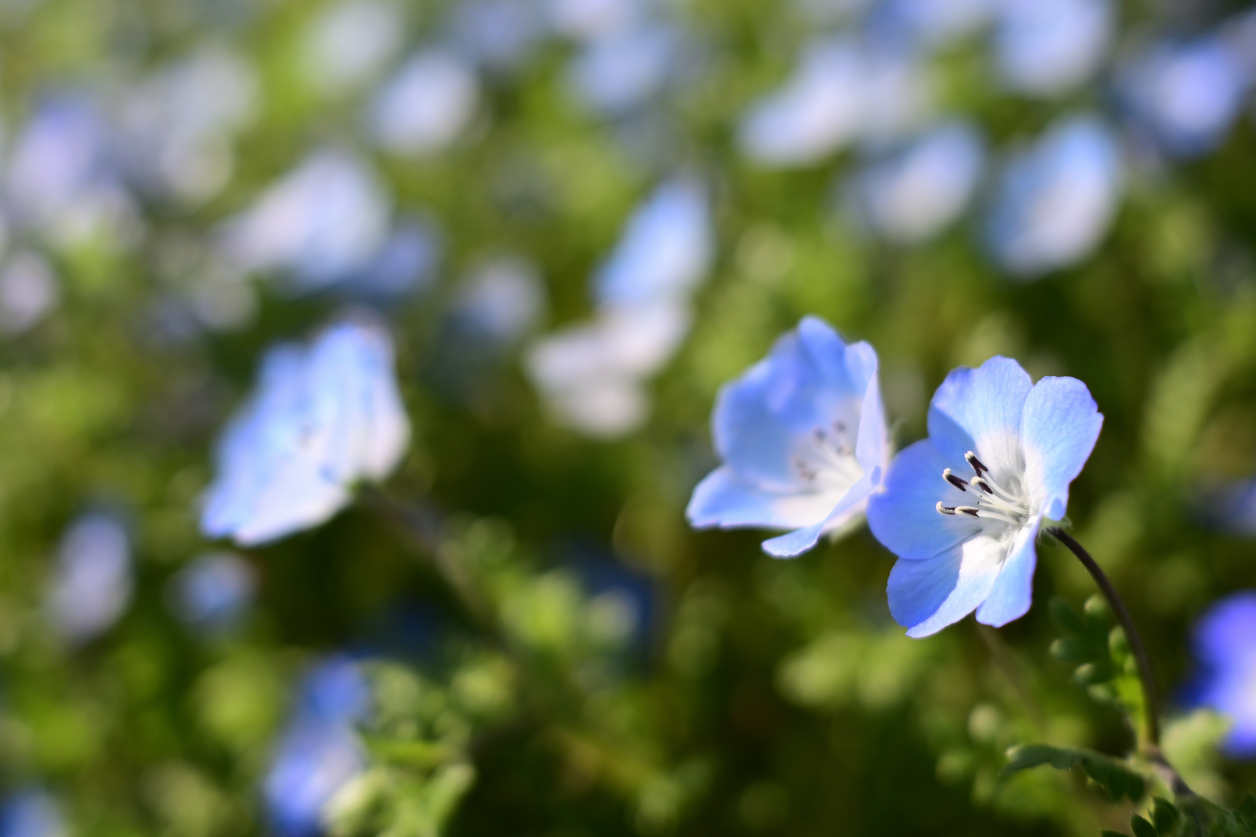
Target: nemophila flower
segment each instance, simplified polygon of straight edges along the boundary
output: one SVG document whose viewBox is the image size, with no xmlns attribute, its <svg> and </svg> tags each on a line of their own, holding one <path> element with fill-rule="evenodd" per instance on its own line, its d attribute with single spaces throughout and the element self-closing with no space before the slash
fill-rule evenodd
<svg viewBox="0 0 1256 837">
<path fill-rule="evenodd" d="M 890 36 L 905 37 L 926 47 L 937 48 L 974 33 L 988 22 L 1002 0 L 883 0 L 873 12 L 873 26 Z"/>
<path fill-rule="evenodd" d="M 11 795 L 0 803 L 0 837 L 66 837 L 70 834 L 57 803 L 46 791 L 38 788 L 27 788 Z"/>
<path fill-rule="evenodd" d="M 207 491 L 201 525 L 206 536 L 230 538 L 242 545 L 258 545 L 325 522 L 350 501 L 356 483 L 382 480 L 397 465 L 408 443 L 410 428 L 395 381 L 392 343 L 382 327 L 347 321 L 323 332 L 309 348 L 285 343 L 271 350 L 264 360 L 256 394 L 229 425 L 218 448 L 216 480 Z"/>
<path fill-rule="evenodd" d="M 1099 246 L 1117 211 L 1122 172 L 1119 147 L 1112 133 L 1100 122 L 1090 117 L 1074 117 L 1054 125 L 1032 145 L 1015 152 L 1004 167 L 984 230 L 985 246 L 997 264 L 1014 278 L 1032 279 L 1079 262 Z"/>
<path fill-rule="evenodd" d="M 589 41 L 569 66 L 569 83 L 580 100 L 594 110 L 608 116 L 618 116 L 629 112 L 645 104 L 664 89 L 680 67 L 684 51 L 682 34 L 676 27 L 659 21 L 632 26 Z"/>
<path fill-rule="evenodd" d="M 1001 82 L 1009 88 L 1038 96 L 1055 96 L 1068 91 L 1092 76 L 1102 65 L 1114 34 L 1115 12 L 1109 0 L 1002 0 L 999 5 L 994 40 L 994 49 Z"/>
<path fill-rule="evenodd" d="M 384 150 L 407 157 L 424 157 L 448 148 L 463 134 L 475 116 L 479 100 L 479 83 L 474 67 L 449 50 L 430 49 L 413 55 L 382 88 L 371 106 L 368 121 L 372 136 Z"/>
<path fill-rule="evenodd" d="M 745 155 L 767 167 L 791 167 L 812 165 L 854 141 L 864 139 L 879 142 L 895 139 L 920 126 L 930 108 L 930 92 L 919 62 L 910 50 L 847 38 L 815 40 L 806 47 L 792 76 L 782 86 L 754 103 L 743 116 L 738 127 L 738 144 Z"/>
<path fill-rule="evenodd" d="M 378 75 L 403 46 L 407 28 L 402 4 L 388 0 L 342 0 L 324 7 L 312 21 L 304 35 L 302 46 L 302 67 L 309 88 L 326 95 L 340 95 L 362 87 Z"/>
<path fill-rule="evenodd" d="M 1203 522 L 1220 531 L 1244 535 L 1256 535 L 1256 480 L 1234 480 L 1205 487 L 1200 491 L 1195 510 Z"/>
<path fill-rule="evenodd" d="M 238 556 L 227 552 L 217 552 L 202 556 L 172 578 L 168 590 L 168 602 L 175 615 L 192 627 L 212 634 L 228 630 L 236 625 L 251 603 L 257 586 L 257 576 L 251 565 Z"/>
<path fill-rule="evenodd" d="M 938 127 L 856 172 L 845 185 L 845 200 L 859 225 L 874 235 L 899 243 L 922 242 L 938 233 L 961 214 L 974 194 L 983 168 L 984 150 L 982 139 L 975 129 L 963 123 L 953 122 Z"/>
<path fill-rule="evenodd" d="M 110 515 L 93 513 L 79 517 L 64 533 L 58 548 L 46 605 L 54 627 L 59 634 L 75 643 L 85 642 L 101 634 L 116 622 L 130 602 L 133 586 L 130 538 L 123 523 Z"/>
<path fill-rule="evenodd" d="M 832 328 L 818 318 L 808 317 L 776 343 L 769 355 L 721 391 L 712 418 L 713 439 L 724 464 L 705 478 L 695 490 L 685 513 L 695 528 L 755 527 L 794 530 L 764 542 L 765 552 L 780 557 L 792 557 L 812 547 L 822 535 L 844 532 L 862 519 L 869 495 L 878 485 L 889 458 L 889 443 L 877 375 L 877 355 L 867 343 L 846 344 Z"/>
<path fill-rule="evenodd" d="M 333 285 L 364 269 L 387 240 L 391 207 L 387 193 L 369 165 L 358 156 L 341 150 L 320 150 L 309 155 L 298 166 L 265 190 L 248 210 L 226 223 L 224 241 L 227 256 L 243 270 L 288 271 L 298 290 L 317 290 Z"/>
<path fill-rule="evenodd" d="M 999 627 L 1023 615 L 1030 606 L 1036 557 L 1035 540 L 1044 521 L 1064 518 L 1070 482 L 1080 473 L 1098 437 L 1103 418 L 1084 383 L 1070 377 L 1045 377 L 1035 384 L 1016 361 L 996 356 L 977 369 L 961 368 L 950 373 L 934 396 L 928 414 L 929 437 L 904 449 L 891 464 L 882 489 L 868 502 L 868 521 L 875 536 L 898 557 L 887 584 L 891 614 L 914 637 L 928 636 L 976 611 L 977 621 Z"/>
<path fill-rule="evenodd" d="M 1122 69 L 1119 86 L 1125 104 L 1137 125 L 1146 131 L 1160 148 L 1174 157 L 1194 157 L 1209 152 L 1223 141 L 1232 123 L 1242 110 L 1245 94 L 1251 82 L 1243 57 L 1230 42 L 1218 35 L 1183 43 L 1160 43 L 1139 54 Z"/>
<path fill-rule="evenodd" d="M 459 52 L 476 61 L 482 68 L 493 71 L 506 72 L 516 69 L 531 57 L 545 33 L 545 21 L 540 3 L 526 0 L 463 0 L 450 8 L 449 39 Z"/>
<path fill-rule="evenodd" d="M 11 254 L 0 267 L 0 331 L 9 334 L 16 334 L 28 330 L 39 322 L 58 304 L 60 297 L 60 287 L 56 276 L 47 260 L 38 253 L 28 250 L 21 250 Z"/>
<path fill-rule="evenodd" d="M 1192 639 L 1192 648 L 1199 670 L 1184 692 L 1185 702 L 1192 706 L 1208 708 L 1228 716 L 1233 725 L 1222 746 L 1233 756 L 1250 758 L 1256 755 L 1256 641 L 1256 591 L 1243 591 L 1229 596 L 1213 604 L 1196 624 Z"/>
<path fill-rule="evenodd" d="M 369 689 L 357 666 L 347 658 L 337 655 L 322 662 L 307 674 L 298 690 L 297 708 L 280 739 L 264 782 L 264 793 L 268 817 L 275 831 L 282 837 L 311 837 L 323 833 L 323 811 L 333 794 L 364 770 L 366 757 L 354 729 L 354 724 L 363 719 L 369 707 Z"/>
</svg>

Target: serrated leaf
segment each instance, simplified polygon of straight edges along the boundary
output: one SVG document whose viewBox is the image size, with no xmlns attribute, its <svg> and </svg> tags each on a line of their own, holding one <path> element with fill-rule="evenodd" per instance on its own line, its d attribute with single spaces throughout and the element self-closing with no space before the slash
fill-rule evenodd
<svg viewBox="0 0 1256 837">
<path fill-rule="evenodd" d="M 1110 617 L 1110 608 L 1101 594 L 1094 594 L 1087 599 L 1083 606 L 1083 611 L 1090 625 L 1106 625 Z"/>
<path fill-rule="evenodd" d="M 1083 643 L 1076 637 L 1064 637 L 1054 641 L 1050 648 L 1050 652 L 1056 659 L 1067 662 L 1080 662 L 1087 659 L 1090 655 Z"/>
<path fill-rule="evenodd" d="M 1134 837 L 1157 837 L 1156 830 L 1152 824 L 1141 816 L 1136 814 L 1131 816 L 1131 827 Z"/>
</svg>

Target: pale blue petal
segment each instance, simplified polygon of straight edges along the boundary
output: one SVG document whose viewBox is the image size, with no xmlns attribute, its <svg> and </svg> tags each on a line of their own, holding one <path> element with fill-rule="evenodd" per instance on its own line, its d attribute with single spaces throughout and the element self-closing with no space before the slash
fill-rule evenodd
<svg viewBox="0 0 1256 837">
<path fill-rule="evenodd" d="M 1084 383 L 1072 377 L 1045 377 L 1037 383 L 1025 401 L 1022 442 L 1025 460 L 1025 484 L 1031 498 L 1050 520 L 1063 519 L 1067 506 L 1069 485 L 1080 473 L 1092 451 L 1101 429 L 1103 417 Z"/>
<path fill-rule="evenodd" d="M 827 431 L 838 421 L 853 429 L 858 423 L 860 402 L 868 386 L 865 379 L 855 389 L 847 376 L 836 373 L 845 365 L 846 346 L 833 333 L 831 343 L 823 338 L 812 325 L 807 327 L 808 341 L 805 345 L 798 331 L 781 336 L 769 356 L 721 390 L 712 419 L 716 447 L 724 461 L 744 480 L 758 484 L 766 490 L 780 492 L 807 489 L 793 462 L 799 454 L 806 455 L 814 444 L 816 429 Z"/>
<path fill-rule="evenodd" d="M 816 316 L 806 316 L 801 320 L 797 330 L 802 351 L 815 369 L 835 391 L 851 394 L 863 394 L 877 369 L 877 357 L 871 346 L 864 342 L 847 345 L 829 324 Z"/>
<path fill-rule="evenodd" d="M 865 392 L 861 410 L 858 434 L 855 451 L 856 458 L 865 471 L 870 471 L 874 468 L 885 470 L 888 466 L 890 453 L 888 433 L 875 367 Z"/>
<path fill-rule="evenodd" d="M 1000 627 L 1022 616 L 1029 610 L 1032 600 L 1032 584 L 1036 561 L 1035 542 L 1042 519 L 1037 517 L 1027 526 L 1019 531 L 989 595 L 977 610 L 976 617 L 979 622 L 996 627 Z"/>
<path fill-rule="evenodd" d="M 969 495 L 946 482 L 941 475 L 945 467 L 958 467 L 943 456 L 930 439 L 915 443 L 899 453 L 890 466 L 881 490 L 871 497 L 868 507 L 868 519 L 871 530 L 881 543 L 901 558 L 909 560 L 928 559 L 954 547 L 962 541 L 977 534 L 983 526 L 979 521 L 965 516 L 939 514 L 935 509 L 938 501 L 951 506 L 964 504 Z"/>
<path fill-rule="evenodd" d="M 860 479 L 821 522 L 763 542 L 763 550 L 774 557 L 793 557 L 813 547 L 824 532 L 839 528 L 860 512 L 867 498 L 880 479 L 880 469 L 878 468 Z"/>
<path fill-rule="evenodd" d="M 730 528 L 751 526 L 790 529 L 807 526 L 824 520 L 843 495 L 830 492 L 818 493 L 778 493 L 766 491 L 739 478 L 731 468 L 724 466 L 712 472 L 696 487 L 686 511 L 687 520 L 696 528 Z"/>
<path fill-rule="evenodd" d="M 921 561 L 899 560 L 891 572 L 887 588 L 890 610 L 896 621 L 908 628 L 907 635 L 916 638 L 930 635 L 972 613 L 988 596 L 998 576 L 1000 564 L 1007 552 L 1008 543 L 978 535 L 930 559 Z"/>
<path fill-rule="evenodd" d="M 1032 387 L 1031 379 L 1015 360 L 997 356 L 988 360 L 978 369 L 960 368 L 950 373 L 934 395 L 928 414 L 929 436 L 951 463 L 963 463 L 965 451 L 973 451 L 996 476 L 1019 476 L 1021 469 L 1020 437 L 1024 405 Z"/>
</svg>

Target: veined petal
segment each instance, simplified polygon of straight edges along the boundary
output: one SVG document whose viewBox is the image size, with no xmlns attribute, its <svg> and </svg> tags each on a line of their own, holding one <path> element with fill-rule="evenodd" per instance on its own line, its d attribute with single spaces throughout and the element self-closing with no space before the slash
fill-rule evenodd
<svg viewBox="0 0 1256 837">
<path fill-rule="evenodd" d="M 945 481 L 942 475 L 944 468 L 956 464 L 947 460 L 929 438 L 917 442 L 900 452 L 890 465 L 881 490 L 869 499 L 868 518 L 871 530 L 880 542 L 901 558 L 909 560 L 929 559 L 976 535 L 982 528 L 981 522 L 968 516 L 939 514 L 936 509 L 937 501 L 952 506 L 964 504 L 973 495 L 961 491 Z"/>
<path fill-rule="evenodd" d="M 696 487 L 686 510 L 687 519 L 696 528 L 720 527 L 725 528 L 756 526 L 789 529 L 807 526 L 823 521 L 835 505 L 842 499 L 842 494 L 833 492 L 779 493 L 765 491 L 739 478 L 731 468 L 724 466 L 712 472 Z"/>
<path fill-rule="evenodd" d="M 997 356 L 988 360 L 978 369 L 962 368 L 952 371 L 934 395 L 928 414 L 929 436 L 951 462 L 963 462 L 964 453 L 973 450 L 998 477 L 1019 477 L 1023 466 L 1020 450 L 1020 436 L 1024 406 L 1032 387 L 1031 379 L 1015 360 Z"/>
<path fill-rule="evenodd" d="M 1037 383 L 1026 399 L 1022 424 L 1022 443 L 1025 460 L 1026 489 L 1035 505 L 1043 510 L 1047 518 L 1055 520 L 1063 518 L 1067 507 L 1069 484 L 1079 475 L 1094 447 L 1103 422 L 1103 416 L 1098 412 L 1096 403 L 1084 383 L 1071 377 L 1045 377 Z"/>
<path fill-rule="evenodd" d="M 995 583 L 1010 542 L 983 536 L 976 536 L 928 560 L 915 561 L 899 559 L 891 572 L 887 588 L 890 610 L 896 621 L 908 628 L 907 635 L 914 638 L 928 636 L 972 613 L 988 596 Z"/>
<path fill-rule="evenodd" d="M 824 532 L 840 527 L 863 508 L 864 502 L 880 479 L 881 473 L 879 467 L 863 476 L 846 494 L 821 522 L 763 542 L 763 550 L 774 557 L 793 557 L 813 547 Z"/>
<path fill-rule="evenodd" d="M 1042 516 L 1038 516 L 1018 532 L 1009 553 L 987 598 L 977 609 L 976 617 L 979 622 L 996 627 L 1000 627 L 1022 616 L 1029 610 L 1032 600 L 1032 583 L 1036 562 L 1036 539 L 1041 523 Z"/>
<path fill-rule="evenodd" d="M 877 357 L 871 346 L 865 342 L 846 344 L 834 329 L 826 322 L 818 317 L 809 315 L 801 320 L 797 330 L 801 347 L 816 370 L 835 391 L 856 395 L 862 394 L 877 370 Z"/>
</svg>

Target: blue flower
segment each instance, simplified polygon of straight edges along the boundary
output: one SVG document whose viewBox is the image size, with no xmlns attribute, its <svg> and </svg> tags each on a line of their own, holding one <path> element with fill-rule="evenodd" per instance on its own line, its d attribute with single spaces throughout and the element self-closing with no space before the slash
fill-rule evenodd
<svg viewBox="0 0 1256 837">
<path fill-rule="evenodd" d="M 1250 758 L 1256 755 L 1256 644 L 1251 640 L 1256 634 L 1256 591 L 1243 591 L 1229 596 L 1214 604 L 1199 620 L 1194 630 L 1192 648 L 1201 670 L 1187 689 L 1186 700 L 1192 706 L 1205 707 L 1229 716 L 1233 725 L 1223 744 L 1224 749 L 1233 756 Z"/>
<path fill-rule="evenodd" d="M 46 792 L 37 788 L 27 788 L 7 797 L 0 806 L 0 837 L 66 837 L 69 832 L 56 801 Z"/>
<path fill-rule="evenodd" d="M 391 153 L 414 158 L 428 156 L 449 147 L 462 135 L 476 114 L 480 96 L 478 79 L 473 68 L 454 53 L 430 48 L 411 57 L 377 94 L 368 118 L 370 131 L 378 144 Z"/>
<path fill-rule="evenodd" d="M 1100 243 L 1115 215 L 1118 204 L 1121 170 L 1119 147 L 1108 129 L 1093 118 L 1075 117 L 1052 126 L 1034 145 L 1013 155 L 1002 175 L 984 232 L 987 247 L 996 262 L 1016 278 L 1031 279 L 1082 260 Z"/>
<path fill-rule="evenodd" d="M 275 831 L 283 837 L 311 837 L 322 832 L 323 810 L 335 793 L 365 768 L 365 756 L 353 726 L 363 719 L 369 707 L 370 691 L 357 666 L 345 656 L 334 656 L 323 661 L 307 674 L 298 691 L 297 710 L 280 739 L 264 784 L 267 812 Z"/>
<path fill-rule="evenodd" d="M 1102 64 L 1113 36 L 1115 14 L 1109 0 L 1011 0 L 1000 5 L 994 45 L 1002 82 L 1009 88 L 1031 94 L 1049 97 L 1067 92 L 1094 74 Z"/>
<path fill-rule="evenodd" d="M 94 513 L 79 518 L 66 530 L 58 549 L 52 582 L 48 593 L 47 606 L 52 621 L 58 633 L 75 643 L 85 642 L 97 636 L 113 625 L 125 610 L 131 598 L 133 586 L 130 539 L 123 524 L 110 515 Z"/>
<path fill-rule="evenodd" d="M 1044 520 L 1060 520 L 1066 512 L 1069 484 L 1080 473 L 1098 437 L 1103 418 L 1084 383 L 1070 377 L 1045 377 L 1035 385 L 1016 361 L 996 356 L 977 369 L 961 368 L 952 372 L 935 394 L 928 413 L 929 437 L 904 449 L 891 464 L 882 489 L 868 503 L 868 521 L 875 536 L 899 558 L 890 574 L 888 589 L 890 612 L 912 637 L 928 636 L 976 611 L 978 622 L 999 627 L 1023 615 L 1030 607 L 1036 555 L 1035 540 Z"/>
<path fill-rule="evenodd" d="M 258 391 L 227 429 L 218 449 L 218 477 L 208 490 L 201 525 L 209 537 L 230 537 L 243 546 L 260 544 L 323 523 L 349 502 L 354 485 L 361 480 L 381 481 L 395 467 L 407 447 L 410 429 L 395 381 L 391 340 L 382 328 L 358 322 L 344 322 L 325 331 L 308 349 L 287 343 L 271 350 L 264 361 Z"/>
<path fill-rule="evenodd" d="M 779 338 L 769 355 L 721 391 L 711 421 L 716 448 L 725 463 L 697 485 L 687 509 L 687 518 L 696 528 L 766 527 L 793 531 L 764 542 L 764 550 L 778 557 L 794 556 L 812 547 L 822 535 L 844 531 L 860 522 L 869 494 L 876 488 L 889 458 L 889 441 L 878 384 L 876 352 L 867 343 L 846 344 L 823 320 L 807 316 L 794 331 Z"/>
<path fill-rule="evenodd" d="M 252 601 L 257 585 L 256 575 L 250 564 L 232 553 L 218 552 L 202 556 L 171 579 L 169 590 L 169 602 L 176 616 L 190 625 L 212 634 L 228 630 L 236 625 Z"/>
<path fill-rule="evenodd" d="M 939 232 L 962 212 L 974 194 L 982 171 L 984 152 L 982 139 L 975 129 L 963 123 L 952 122 L 937 127 L 891 155 L 874 162 L 853 176 L 847 187 L 847 198 L 858 221 L 872 232 L 890 241 L 912 243 L 926 240 Z"/>
<path fill-rule="evenodd" d="M 683 38 L 678 29 L 665 23 L 645 23 L 589 41 L 569 67 L 569 84 L 580 99 L 591 108 L 606 116 L 621 116 L 640 107 L 663 91 L 681 65 Z"/>
<path fill-rule="evenodd" d="M 1168 154 L 1179 157 L 1193 157 L 1209 152 L 1219 145 L 1243 107 L 1245 94 L 1250 83 L 1242 57 L 1222 37 L 1212 36 L 1185 43 L 1161 43 L 1140 55 L 1123 70 L 1121 87 L 1126 104 L 1138 124 L 1143 127 Z"/>
</svg>

